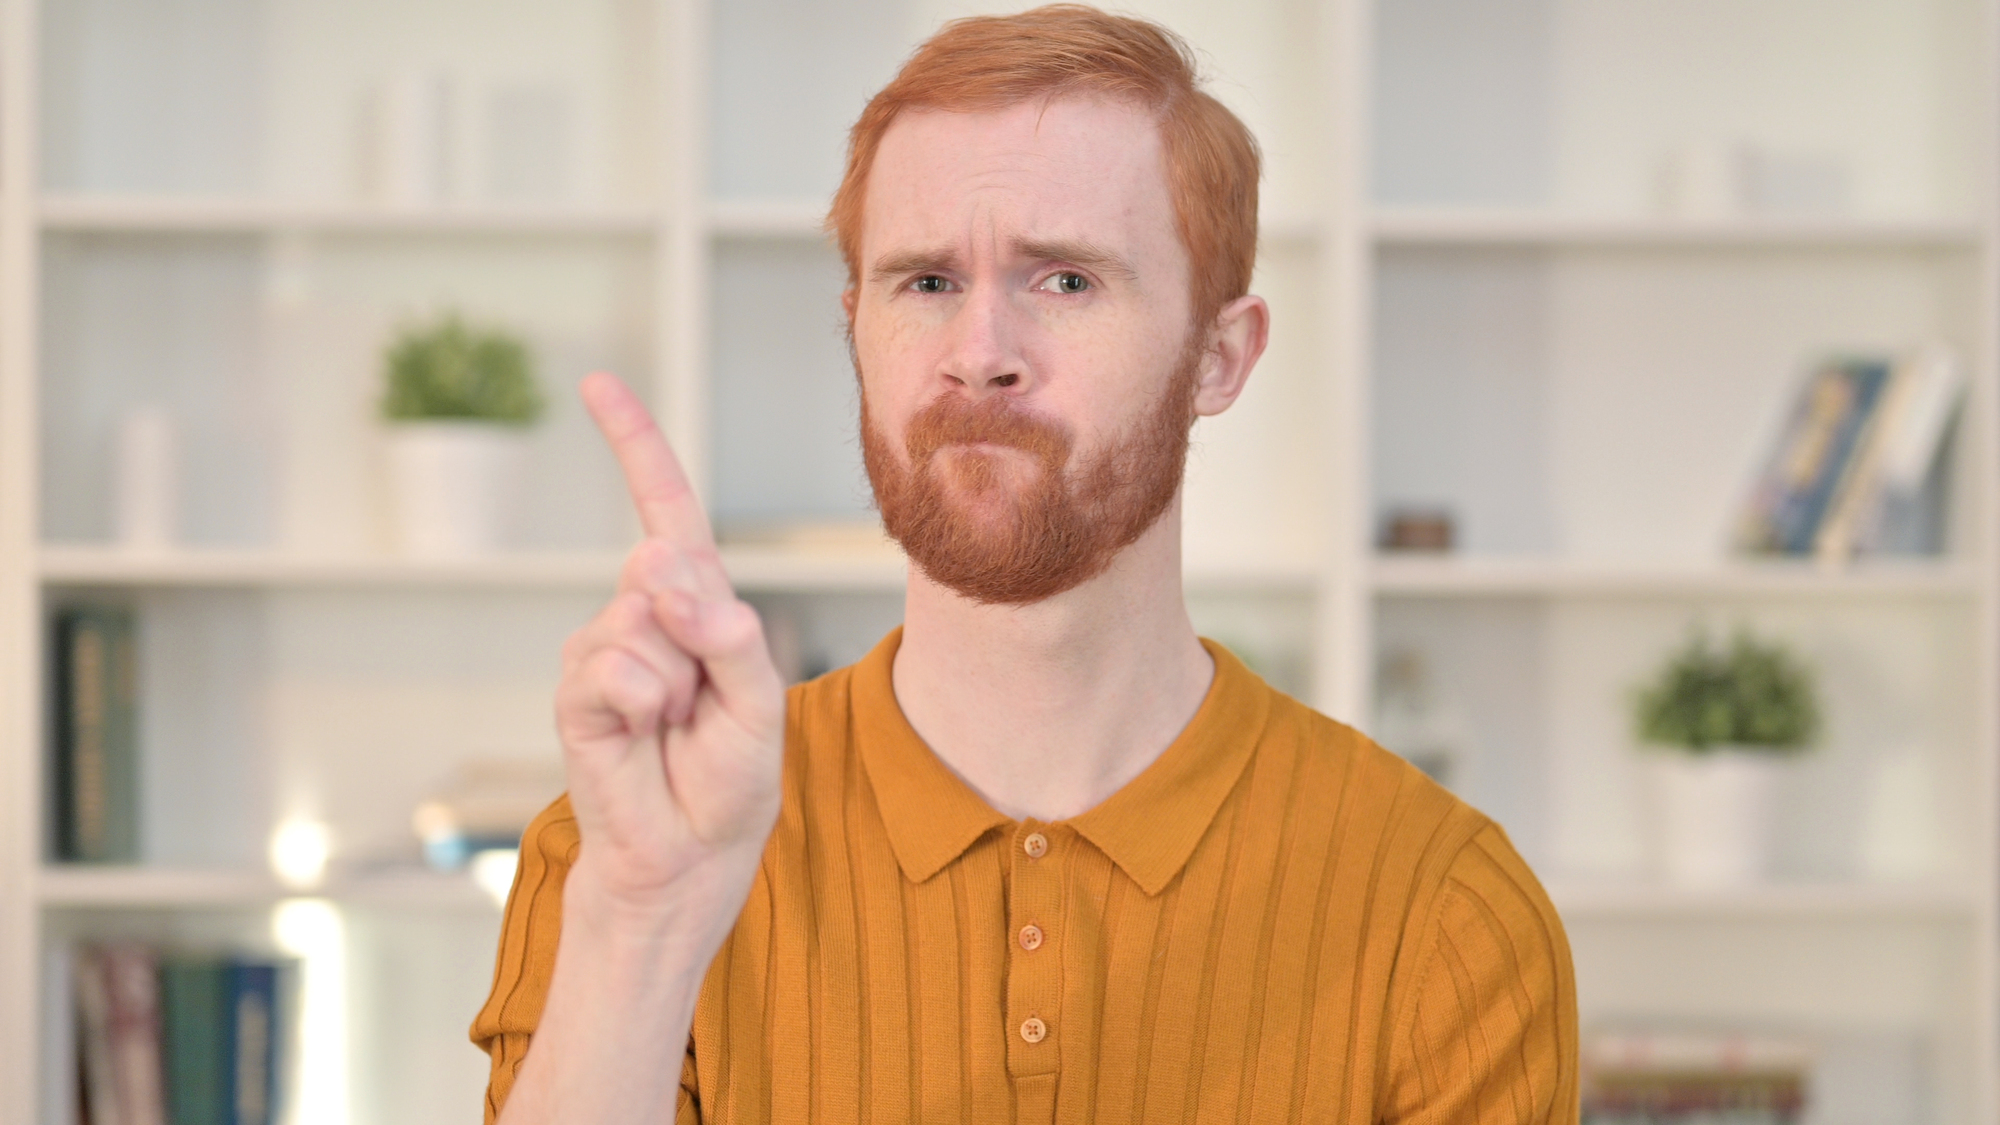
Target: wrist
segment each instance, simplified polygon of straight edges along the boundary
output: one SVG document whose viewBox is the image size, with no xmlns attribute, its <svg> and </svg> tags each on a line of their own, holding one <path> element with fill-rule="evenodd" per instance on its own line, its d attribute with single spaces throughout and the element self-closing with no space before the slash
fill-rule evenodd
<svg viewBox="0 0 2000 1125">
<path fill-rule="evenodd" d="M 730 862 L 719 855 L 668 885 L 634 888 L 611 876 L 609 865 L 595 862 L 586 841 L 570 871 L 563 888 L 563 935 L 566 943 L 574 936 L 608 956 L 672 962 L 698 959 L 704 967 L 735 925 L 756 873 L 758 857 Z"/>
</svg>

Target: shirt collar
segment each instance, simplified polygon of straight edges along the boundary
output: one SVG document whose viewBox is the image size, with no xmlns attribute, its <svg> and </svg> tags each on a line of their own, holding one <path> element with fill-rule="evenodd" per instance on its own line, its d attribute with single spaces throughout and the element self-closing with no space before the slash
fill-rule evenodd
<svg viewBox="0 0 2000 1125">
<path fill-rule="evenodd" d="M 1270 689 L 1223 646 L 1202 639 L 1215 664 L 1215 675 L 1198 712 L 1169 747 L 1143 772 L 1101 804 L 1068 822 L 1150 895 L 1159 894 L 1183 868 L 1235 784 L 1260 738 L 1270 710 Z M 891 671 L 902 633 L 898 626 L 854 667 L 850 688 L 859 753 L 901 870 L 912 882 L 926 882 L 990 830 L 1013 822 L 993 808 L 936 756 L 909 725 L 895 698 Z"/>
</svg>

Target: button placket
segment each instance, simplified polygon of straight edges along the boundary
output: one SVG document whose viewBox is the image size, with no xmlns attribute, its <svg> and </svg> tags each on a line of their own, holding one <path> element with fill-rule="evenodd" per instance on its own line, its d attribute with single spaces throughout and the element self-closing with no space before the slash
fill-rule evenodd
<svg viewBox="0 0 2000 1125">
<path fill-rule="evenodd" d="M 1020 824 L 1015 834 L 1008 907 L 1008 970 L 1009 1070 L 1016 1076 L 1054 1073 L 1057 1061 L 1054 1038 L 1060 1027 L 1061 950 L 1054 940 L 1060 933 L 1066 848 L 1075 846 L 1075 836 L 1060 826 L 1029 823 Z"/>
</svg>

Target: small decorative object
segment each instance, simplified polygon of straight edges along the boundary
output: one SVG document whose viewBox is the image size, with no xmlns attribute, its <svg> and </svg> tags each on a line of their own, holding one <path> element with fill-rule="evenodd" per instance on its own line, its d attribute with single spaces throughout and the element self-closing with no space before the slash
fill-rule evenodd
<svg viewBox="0 0 2000 1125">
<path fill-rule="evenodd" d="M 1740 629 L 1726 647 L 1716 646 L 1706 633 L 1698 633 L 1669 660 L 1656 679 L 1636 694 L 1636 727 L 1640 742 L 1672 751 L 1654 755 L 1655 777 L 1660 798 L 1663 874 L 1676 885 L 1711 888 L 1747 885 L 1764 876 L 1767 863 L 1770 798 L 1782 759 L 1809 746 L 1819 732 L 1820 712 L 1811 672 L 1782 646 L 1761 641 Z"/>
<path fill-rule="evenodd" d="M 515 849 L 532 818 L 564 791 L 564 767 L 559 757 L 542 758 L 476 758 L 459 763 L 446 784 L 415 808 L 411 824 L 422 846 L 426 864 L 441 870 L 463 869 L 484 851 Z"/>
<path fill-rule="evenodd" d="M 1607 1124 L 1615 1122 L 1729 1122 L 1744 1125 L 1794 1125 L 1805 1112 L 1817 1060 L 1810 1040 L 1738 1030 L 1704 1031 L 1670 1028 L 1601 1029 L 1585 1037 L 1580 1051 L 1583 1121 Z"/>
<path fill-rule="evenodd" d="M 1382 549 L 1392 551 L 1448 552 L 1454 547 L 1454 518 L 1448 510 L 1428 507 L 1395 507 L 1388 510 L 1383 519 L 1379 543 Z"/>
<path fill-rule="evenodd" d="M 1462 725 L 1436 689 L 1423 652 L 1405 648 L 1391 651 L 1382 659 L 1375 709 L 1375 734 L 1378 741 L 1441 784 L 1451 786 L 1464 741 Z"/>
<path fill-rule="evenodd" d="M 177 429 L 172 415 L 160 407 L 138 407 L 126 413 L 120 421 L 116 453 L 116 535 L 120 545 L 133 550 L 158 550 L 170 547 L 178 536 L 179 464 Z"/>
<path fill-rule="evenodd" d="M 544 409 L 525 345 L 507 334 L 468 326 L 454 313 L 435 322 L 405 330 L 385 354 L 386 390 L 380 407 L 389 427 L 389 460 L 399 546 L 410 554 L 433 557 L 461 557 L 491 551 L 503 537 L 507 501 L 519 473 L 525 445 L 524 431 Z"/>
<path fill-rule="evenodd" d="M 375 202 L 397 208 L 434 207 L 448 202 L 454 193 L 454 166 L 457 98 L 454 80 L 444 73 L 406 69 L 388 78 L 370 98 L 363 176 L 366 192 Z"/>
</svg>

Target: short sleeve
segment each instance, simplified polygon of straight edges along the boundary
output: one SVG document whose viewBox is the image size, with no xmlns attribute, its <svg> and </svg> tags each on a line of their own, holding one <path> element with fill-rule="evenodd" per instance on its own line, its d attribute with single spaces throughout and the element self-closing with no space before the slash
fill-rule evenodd
<svg viewBox="0 0 2000 1125">
<path fill-rule="evenodd" d="M 490 1074 L 484 1102 L 484 1123 L 493 1125 L 512 1087 L 542 1013 L 552 976 L 561 927 L 563 886 L 580 848 L 580 836 L 567 794 L 542 811 L 523 833 L 515 879 L 504 911 L 492 990 L 469 1030 L 472 1041 L 490 1056 Z M 692 1043 L 683 1064 L 676 1125 L 699 1125 L 700 1117 Z"/>
<path fill-rule="evenodd" d="M 489 1054 L 491 1066 L 485 1101 L 485 1122 L 493 1125 L 510 1091 L 544 1007 L 560 935 L 563 885 L 579 849 L 580 835 L 566 794 L 540 813 L 523 833 L 515 878 L 504 912 L 491 994 L 471 1026 L 471 1040 Z"/>
<path fill-rule="evenodd" d="M 1400 1125 L 1573 1125 L 1579 1120 L 1578 1041 L 1574 980 L 1569 949 L 1559 918 L 1544 891 L 1498 827 L 1489 825 L 1470 840 L 1448 870 L 1429 920 L 1419 933 L 1413 989 L 1405 995 L 1393 1029 L 1382 1118 Z"/>
</svg>

